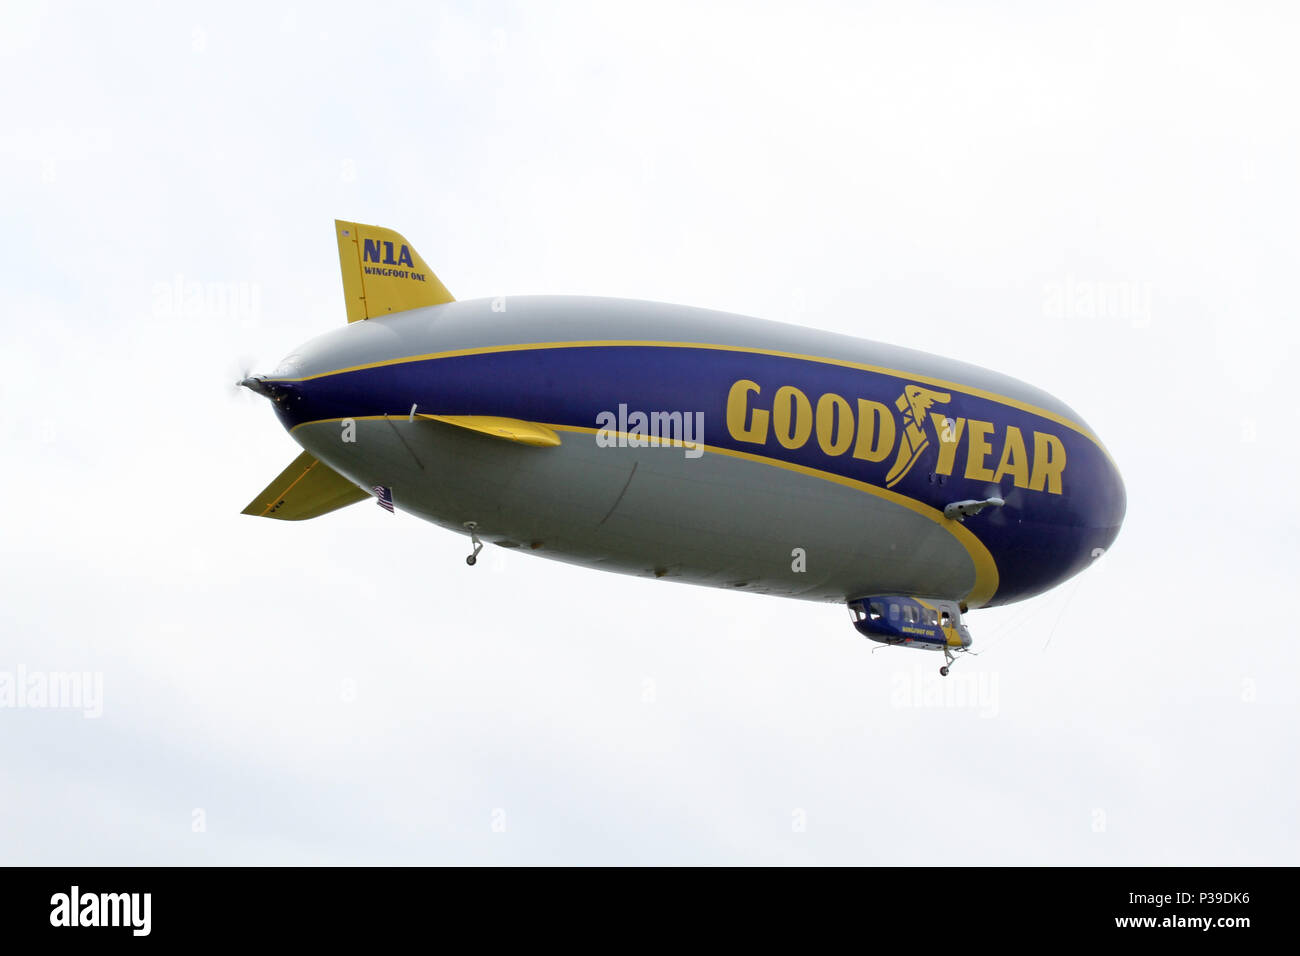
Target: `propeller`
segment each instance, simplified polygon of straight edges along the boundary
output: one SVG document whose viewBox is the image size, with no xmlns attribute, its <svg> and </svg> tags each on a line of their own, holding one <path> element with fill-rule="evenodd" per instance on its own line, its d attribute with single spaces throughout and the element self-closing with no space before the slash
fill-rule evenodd
<svg viewBox="0 0 1300 956">
<path fill-rule="evenodd" d="M 236 362 L 227 367 L 227 378 L 232 395 L 238 400 L 249 403 L 254 403 L 256 399 L 253 393 L 245 383 L 258 380 L 253 370 L 257 363 L 252 358 L 243 354 Z"/>
</svg>

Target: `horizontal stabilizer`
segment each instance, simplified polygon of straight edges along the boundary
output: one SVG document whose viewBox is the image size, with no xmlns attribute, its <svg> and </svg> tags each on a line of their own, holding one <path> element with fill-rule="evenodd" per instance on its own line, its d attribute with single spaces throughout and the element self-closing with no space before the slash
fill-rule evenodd
<svg viewBox="0 0 1300 956">
<path fill-rule="evenodd" d="M 463 416 L 437 415 L 418 413 L 415 417 L 430 420 L 435 420 L 494 437 L 536 447 L 555 447 L 561 444 L 560 436 L 551 429 L 537 423 L 509 418 L 490 416 Z"/>
<path fill-rule="evenodd" d="M 245 514 L 285 520 L 301 520 L 313 518 L 369 498 L 369 494 L 310 454 L 304 451 L 241 512 Z"/>
</svg>

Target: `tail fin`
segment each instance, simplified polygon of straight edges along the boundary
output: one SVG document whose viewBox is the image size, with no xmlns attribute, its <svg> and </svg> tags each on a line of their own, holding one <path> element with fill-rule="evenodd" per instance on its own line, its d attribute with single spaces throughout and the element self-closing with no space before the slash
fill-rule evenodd
<svg viewBox="0 0 1300 956">
<path fill-rule="evenodd" d="M 453 297 L 412 246 L 398 233 L 381 227 L 336 220 L 336 232 L 347 310 L 347 320 L 351 322 L 454 301 Z"/>
<path fill-rule="evenodd" d="M 370 496 L 356 485 L 309 453 L 304 451 L 243 510 L 243 514 L 287 520 L 302 520 L 316 517 L 365 499 Z"/>
</svg>

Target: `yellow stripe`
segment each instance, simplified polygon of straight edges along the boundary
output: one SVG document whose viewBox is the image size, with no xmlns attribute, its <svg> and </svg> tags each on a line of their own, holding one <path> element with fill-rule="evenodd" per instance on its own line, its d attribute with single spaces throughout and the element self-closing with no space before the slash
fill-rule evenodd
<svg viewBox="0 0 1300 956">
<path fill-rule="evenodd" d="M 844 360 L 776 350 L 715 344 L 638 340 L 596 340 L 487 346 L 416 355 L 346 367 L 299 378 L 273 378 L 266 381 L 293 382 L 307 381 L 339 374 L 395 365 L 448 358 L 531 350 L 612 347 L 651 347 L 714 350 L 787 358 L 870 372 L 927 384 L 992 401 L 1030 413 L 1065 426 L 1089 439 L 1110 459 L 1109 452 L 1096 436 L 1085 427 L 1061 415 L 1013 398 L 951 381 L 889 368 Z"/>
<path fill-rule="evenodd" d="M 308 425 L 325 424 L 336 422 L 353 421 L 382 421 L 387 419 L 396 422 L 406 421 L 400 416 L 395 417 L 386 415 L 374 415 L 372 416 L 348 416 L 333 418 L 329 418 L 303 422 L 294 426 L 289 430 L 291 434 L 298 429 Z"/>
<path fill-rule="evenodd" d="M 967 552 L 973 563 L 976 579 L 971 591 L 962 600 L 971 608 L 980 607 L 994 595 L 1000 582 L 995 560 L 984 544 L 962 523 L 944 517 L 941 511 L 899 493 L 851 478 L 770 457 L 699 443 L 693 444 L 712 453 L 780 468 L 810 477 L 828 481 L 869 494 L 905 508 L 932 521 L 949 532 Z M 545 423 L 545 427 L 556 431 L 596 435 L 603 430 L 587 427 Z M 290 432 L 309 424 L 323 424 L 346 420 L 341 417 L 297 424 Z M 359 416 L 352 421 L 383 420 L 388 416 Z M 659 439 L 675 447 L 686 444 L 676 439 Z M 615 435 L 626 433 L 606 432 Z"/>
</svg>

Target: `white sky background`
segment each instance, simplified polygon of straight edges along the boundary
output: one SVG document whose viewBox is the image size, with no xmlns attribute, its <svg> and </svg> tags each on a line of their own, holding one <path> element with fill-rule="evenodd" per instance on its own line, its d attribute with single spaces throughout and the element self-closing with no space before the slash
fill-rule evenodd
<svg viewBox="0 0 1300 956">
<path fill-rule="evenodd" d="M 103 718 L 65 709 L 0 709 L 0 863 L 1297 863 L 1297 709 L 1293 669 L 1297 446 L 1293 436 L 1299 149 L 1294 7 L 1112 4 L 1051 13 L 1032 5 L 669 5 L 654 3 L 314 9 L 5 6 L 0 23 L 0 193 L 5 344 L 0 355 L 3 455 L 0 670 L 102 672 Z M 938 655 L 872 648 L 840 608 L 605 575 L 490 547 L 475 570 L 464 565 L 467 540 L 365 503 L 308 524 L 259 521 L 237 513 L 298 451 L 263 402 L 230 389 L 245 356 L 259 370 L 344 320 L 332 218 L 385 224 L 405 234 L 458 298 L 530 293 L 600 294 L 688 303 L 859 335 L 960 357 L 1042 386 L 1072 405 L 1107 442 L 1127 481 L 1128 518 L 1114 549 L 1087 573 L 1033 602 L 969 615 L 979 657 L 961 659 L 949 686 L 985 696 L 965 707 L 936 698 Z M 249 295 L 243 303 L 167 301 L 175 282 Z M 1106 287 L 1129 298 L 1099 315 L 1087 297 Z"/>
</svg>

